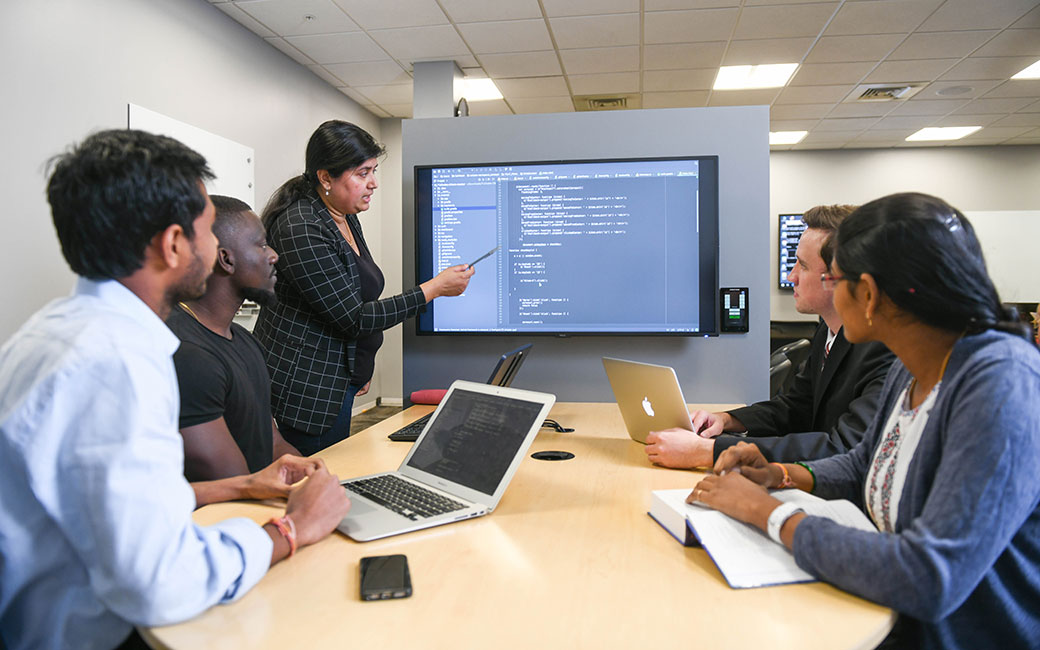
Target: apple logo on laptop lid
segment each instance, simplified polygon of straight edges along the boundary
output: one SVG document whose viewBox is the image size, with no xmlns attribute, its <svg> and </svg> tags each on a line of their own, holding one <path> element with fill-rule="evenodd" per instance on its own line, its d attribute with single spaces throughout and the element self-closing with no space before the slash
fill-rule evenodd
<svg viewBox="0 0 1040 650">
<path fill-rule="evenodd" d="M 644 396 L 641 404 L 643 409 L 649 417 L 654 417 L 655 413 L 651 403 L 647 396 Z"/>
</svg>

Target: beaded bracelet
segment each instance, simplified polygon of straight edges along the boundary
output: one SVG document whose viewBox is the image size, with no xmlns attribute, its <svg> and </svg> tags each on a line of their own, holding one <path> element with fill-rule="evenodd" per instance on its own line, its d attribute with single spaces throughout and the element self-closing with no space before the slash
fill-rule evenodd
<svg viewBox="0 0 1040 650">
<path fill-rule="evenodd" d="M 812 484 L 810 490 L 807 492 L 811 493 L 815 491 L 816 479 L 815 474 L 812 468 L 808 464 L 804 462 L 799 461 L 794 463 L 795 464 L 801 466 L 806 469 L 809 473 L 812 479 Z"/>
<path fill-rule="evenodd" d="M 272 518 L 268 523 L 274 525 L 282 536 L 287 540 L 290 548 L 289 557 L 293 556 L 297 548 L 297 541 L 295 525 L 292 519 L 287 514 L 280 518 Z"/>
</svg>

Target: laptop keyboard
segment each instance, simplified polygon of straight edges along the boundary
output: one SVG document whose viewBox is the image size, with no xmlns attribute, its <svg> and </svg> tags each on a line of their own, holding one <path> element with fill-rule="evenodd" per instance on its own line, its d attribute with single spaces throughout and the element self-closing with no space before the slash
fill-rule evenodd
<svg viewBox="0 0 1040 650">
<path fill-rule="evenodd" d="M 391 440 L 398 441 L 407 441 L 414 442 L 422 432 L 425 426 L 432 416 L 432 412 L 420 418 L 392 433 L 387 437 Z"/>
<path fill-rule="evenodd" d="M 344 487 L 414 521 L 462 509 L 464 504 L 448 498 L 393 475 L 380 475 L 374 477 L 345 482 Z"/>
</svg>

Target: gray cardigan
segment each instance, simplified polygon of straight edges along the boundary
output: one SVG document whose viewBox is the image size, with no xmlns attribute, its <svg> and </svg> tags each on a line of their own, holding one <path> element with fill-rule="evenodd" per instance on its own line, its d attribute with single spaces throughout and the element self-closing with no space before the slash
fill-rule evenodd
<svg viewBox="0 0 1040 650">
<path fill-rule="evenodd" d="M 922 647 L 963 648 L 1001 647 L 1040 648 L 1040 354 L 1030 342 L 1003 333 L 987 332 L 961 339 L 954 348 L 937 399 L 908 470 L 900 502 L 895 534 L 855 531 L 818 517 L 808 517 L 797 527 L 793 549 L 799 567 L 839 587 L 899 611 Z M 880 408 L 861 443 L 847 453 L 811 463 L 817 480 L 815 494 L 825 498 L 846 498 L 863 507 L 863 483 L 884 425 L 911 376 L 899 360 L 890 371 L 881 395 Z"/>
</svg>

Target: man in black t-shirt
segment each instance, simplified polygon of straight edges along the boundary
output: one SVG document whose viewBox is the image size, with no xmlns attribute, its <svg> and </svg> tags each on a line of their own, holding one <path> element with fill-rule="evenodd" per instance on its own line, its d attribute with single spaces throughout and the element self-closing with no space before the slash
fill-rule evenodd
<svg viewBox="0 0 1040 650">
<path fill-rule="evenodd" d="M 267 245 L 265 232 L 260 220 L 244 202 L 228 197 L 210 195 L 217 212 L 212 230 L 219 242 L 216 262 L 204 295 L 197 300 L 179 303 L 171 312 L 166 324 L 182 341 L 174 357 L 181 397 L 180 430 L 184 440 L 186 477 L 191 481 L 209 480 L 259 471 L 284 454 L 300 455 L 298 451 L 283 439 L 271 415 L 270 402 L 270 381 L 262 349 L 254 336 L 232 320 L 245 299 L 265 305 L 274 299 L 275 263 L 279 256 Z"/>
</svg>

